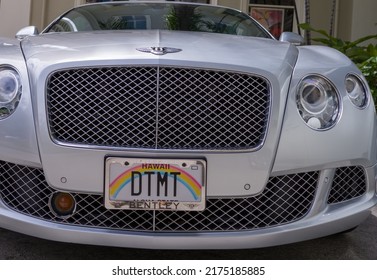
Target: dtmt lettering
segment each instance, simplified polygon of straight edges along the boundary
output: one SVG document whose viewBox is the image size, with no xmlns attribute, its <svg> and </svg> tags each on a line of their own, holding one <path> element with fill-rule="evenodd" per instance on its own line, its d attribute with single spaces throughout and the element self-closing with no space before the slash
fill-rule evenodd
<svg viewBox="0 0 377 280">
<path fill-rule="evenodd" d="M 136 171 L 131 171 L 131 196 L 140 196 L 143 192 L 143 186 L 147 187 L 147 194 L 149 198 L 152 193 L 153 188 L 156 192 L 157 197 L 162 196 L 168 197 L 169 188 L 170 190 L 172 187 L 173 197 L 177 197 L 177 182 L 178 176 L 182 173 L 178 172 L 163 172 L 161 173 L 157 171 L 156 172 L 152 171 L 147 171 L 143 173 Z M 168 178 L 169 176 L 173 178 L 173 186 L 168 187 Z M 156 176 L 155 184 L 152 184 L 152 176 Z M 143 185 L 143 178 L 147 180 Z"/>
</svg>

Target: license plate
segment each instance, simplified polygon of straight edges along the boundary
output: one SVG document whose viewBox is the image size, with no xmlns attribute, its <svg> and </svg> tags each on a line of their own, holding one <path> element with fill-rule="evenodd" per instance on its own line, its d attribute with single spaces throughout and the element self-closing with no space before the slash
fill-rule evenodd
<svg viewBox="0 0 377 280">
<path fill-rule="evenodd" d="M 105 170 L 105 208 L 110 209 L 154 210 L 182 211 L 201 211 L 205 209 L 205 204 L 206 162 L 202 160 L 178 160 L 156 159 L 130 158 L 110 157 L 106 159 Z"/>
</svg>

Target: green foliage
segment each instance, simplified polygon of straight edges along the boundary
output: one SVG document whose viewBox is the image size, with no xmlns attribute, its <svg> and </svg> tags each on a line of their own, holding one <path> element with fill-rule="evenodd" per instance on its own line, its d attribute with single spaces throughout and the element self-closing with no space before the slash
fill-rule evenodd
<svg viewBox="0 0 377 280">
<path fill-rule="evenodd" d="M 1 107 L 0 110 L 0 116 L 4 115 L 8 115 L 10 113 L 8 109 L 6 108 Z"/>
<path fill-rule="evenodd" d="M 314 38 L 313 41 L 318 42 L 330 47 L 334 48 L 348 56 L 359 68 L 361 70 L 369 84 L 376 106 L 377 106 L 377 44 L 361 45 L 363 43 L 369 40 L 373 39 L 377 39 L 377 34 L 363 37 L 358 39 L 354 41 L 345 41 L 330 35 L 324 30 L 316 29 L 312 28 L 308 23 L 304 23 L 299 26 L 305 30 L 314 32 L 319 34 L 324 37 L 318 38 Z"/>
<path fill-rule="evenodd" d="M 179 24 L 178 17 L 176 12 L 175 9 L 171 9 L 169 13 L 166 16 L 166 21 L 168 30 L 178 30 Z"/>
<path fill-rule="evenodd" d="M 376 103 L 377 105 L 377 56 L 374 56 L 359 64 L 358 65 L 360 69 L 363 73 L 369 84 Z"/>
<path fill-rule="evenodd" d="M 203 16 L 195 11 L 192 7 L 186 6 L 180 7 L 172 7 L 170 11 L 166 16 L 165 19 L 167 26 L 168 30 L 176 30 L 197 31 L 201 31 L 201 24 L 203 24 L 202 18 Z"/>
</svg>

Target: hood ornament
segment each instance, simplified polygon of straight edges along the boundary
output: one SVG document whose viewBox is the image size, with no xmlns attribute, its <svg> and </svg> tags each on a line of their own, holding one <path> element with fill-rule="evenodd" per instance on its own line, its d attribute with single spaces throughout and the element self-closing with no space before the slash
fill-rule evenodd
<svg viewBox="0 0 377 280">
<path fill-rule="evenodd" d="M 174 53 L 182 51 L 182 49 L 166 47 L 149 47 L 145 48 L 137 48 L 138 51 L 143 52 L 150 53 L 156 55 L 164 55 L 168 53 Z"/>
</svg>

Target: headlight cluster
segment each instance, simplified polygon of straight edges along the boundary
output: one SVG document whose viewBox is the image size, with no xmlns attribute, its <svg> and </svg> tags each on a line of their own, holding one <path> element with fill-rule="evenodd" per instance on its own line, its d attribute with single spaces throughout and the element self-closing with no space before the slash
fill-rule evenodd
<svg viewBox="0 0 377 280">
<path fill-rule="evenodd" d="M 346 78 L 345 84 L 347 93 L 348 93 L 349 98 L 353 104 L 359 108 L 364 108 L 367 106 L 368 102 L 367 93 L 366 88 L 360 78 L 352 74 L 349 74 Z"/>
<path fill-rule="evenodd" d="M 320 76 L 312 75 L 304 78 L 300 83 L 298 89 L 297 98 L 296 100 L 298 109 L 301 116 L 308 126 L 316 130 L 325 130 L 331 128 L 336 122 L 340 113 L 340 105 L 339 96 L 334 86 L 327 80 Z"/>
<path fill-rule="evenodd" d="M 22 88 L 20 77 L 17 71 L 10 67 L 0 67 L 0 119 L 6 118 L 8 116 L 15 110 L 18 105 L 21 96 Z"/>
</svg>

